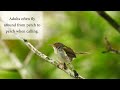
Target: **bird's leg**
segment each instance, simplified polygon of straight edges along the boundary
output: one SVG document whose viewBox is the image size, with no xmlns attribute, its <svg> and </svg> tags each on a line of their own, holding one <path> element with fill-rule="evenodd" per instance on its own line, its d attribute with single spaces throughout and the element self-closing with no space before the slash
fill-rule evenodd
<svg viewBox="0 0 120 90">
<path fill-rule="evenodd" d="M 57 66 L 62 69 L 66 70 L 67 68 L 67 67 L 66 63 L 59 60 L 58 62 L 59 64 Z"/>
<path fill-rule="evenodd" d="M 67 65 L 64 63 L 60 63 L 59 62 L 58 67 L 65 70 L 67 69 Z"/>
</svg>

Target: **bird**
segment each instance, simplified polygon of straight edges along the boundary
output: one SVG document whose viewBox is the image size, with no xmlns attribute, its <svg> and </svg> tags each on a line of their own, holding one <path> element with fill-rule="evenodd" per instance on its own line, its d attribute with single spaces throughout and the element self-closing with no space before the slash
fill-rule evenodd
<svg viewBox="0 0 120 90">
<path fill-rule="evenodd" d="M 63 44 L 64 43 L 56 42 L 56 43 L 52 44 L 52 47 L 53 47 L 55 53 L 56 54 L 60 62 L 63 64 L 65 70 L 67 68 L 67 65 L 70 65 L 70 68 L 73 69 L 73 66 L 71 65 L 71 62 L 73 61 L 74 58 L 76 58 L 76 53 L 71 48 Z M 67 65 L 66 64 L 67 64 Z"/>
</svg>

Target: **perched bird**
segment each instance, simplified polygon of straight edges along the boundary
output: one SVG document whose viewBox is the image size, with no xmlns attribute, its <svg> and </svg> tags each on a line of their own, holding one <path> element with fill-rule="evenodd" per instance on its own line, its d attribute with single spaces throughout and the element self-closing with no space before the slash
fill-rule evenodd
<svg viewBox="0 0 120 90">
<path fill-rule="evenodd" d="M 63 44 L 59 42 L 55 43 L 52 45 L 54 49 L 54 51 L 63 62 L 69 63 L 74 59 L 72 58 L 76 58 L 76 54 L 75 53 L 71 48 L 66 46 Z"/>
<path fill-rule="evenodd" d="M 60 62 L 64 64 L 64 68 L 66 68 L 66 64 L 70 64 L 74 57 L 75 58 L 76 58 L 76 54 L 75 53 L 71 48 L 66 46 L 63 44 L 59 42 L 52 44 L 52 46 L 54 50 L 54 51 L 58 58 Z M 71 68 L 73 68 L 72 65 Z"/>
<path fill-rule="evenodd" d="M 59 42 L 55 42 L 57 43 L 52 44 L 52 46 L 56 55 L 57 55 L 58 59 L 60 62 L 58 66 L 59 66 L 59 68 L 62 63 L 62 68 L 66 70 L 69 66 L 69 70 L 70 69 L 74 72 L 74 76 L 76 77 L 80 76 L 79 75 L 75 69 L 74 68 L 72 64 L 71 63 L 74 58 L 76 58 L 76 54 L 89 54 L 86 52 L 75 53 L 70 47 L 68 47 L 65 45 Z"/>
</svg>

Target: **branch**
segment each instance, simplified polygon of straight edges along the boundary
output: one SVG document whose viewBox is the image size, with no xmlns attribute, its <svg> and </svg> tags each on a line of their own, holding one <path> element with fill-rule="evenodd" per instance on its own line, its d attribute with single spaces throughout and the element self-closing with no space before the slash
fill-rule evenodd
<svg viewBox="0 0 120 90">
<path fill-rule="evenodd" d="M 0 39 L 0 43 L 3 47 L 4 50 L 7 56 L 8 54 L 11 60 L 12 60 L 15 65 L 15 69 L 14 67 L 13 70 L 17 70 L 23 79 L 27 79 L 32 78 L 31 73 L 27 70 L 29 69 L 23 68 L 23 65 L 22 64 L 17 57 L 11 52 L 10 51 L 6 44 L 4 43 L 5 42 Z M 11 70 L 6 68 L 1 67 L 0 66 L 1 69 L 6 70 Z"/>
<path fill-rule="evenodd" d="M 113 19 L 106 13 L 103 11 L 95 11 L 102 17 L 112 26 L 120 33 L 120 25 Z"/>
<path fill-rule="evenodd" d="M 28 65 L 30 61 L 32 56 L 34 55 L 32 54 L 34 54 L 31 50 L 26 57 L 24 61 L 24 65 L 28 66 L 26 65 Z M 41 45 L 42 44 L 38 42 L 38 44 L 34 47 L 37 49 L 39 49 Z"/>
<path fill-rule="evenodd" d="M 111 52 L 116 54 L 120 54 L 120 51 L 116 49 L 113 48 L 111 44 L 108 40 L 107 37 L 105 37 L 106 47 L 107 50 L 102 52 L 102 53 L 106 53 Z"/>
<path fill-rule="evenodd" d="M 67 67 L 67 69 L 65 69 L 59 66 L 59 62 L 56 60 L 54 60 L 50 58 L 41 52 L 36 49 L 32 44 L 28 42 L 29 41 L 25 39 L 16 34 L 14 35 L 19 39 L 32 51 L 37 55 L 43 59 L 44 60 L 50 63 L 58 68 L 62 70 L 69 75 L 74 78 L 79 79 L 85 79 L 83 77 L 78 74 L 76 70 L 72 70 Z"/>
</svg>

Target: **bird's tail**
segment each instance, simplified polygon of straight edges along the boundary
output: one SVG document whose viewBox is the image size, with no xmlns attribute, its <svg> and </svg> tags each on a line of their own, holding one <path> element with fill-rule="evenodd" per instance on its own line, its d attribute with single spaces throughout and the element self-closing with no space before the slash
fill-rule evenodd
<svg viewBox="0 0 120 90">
<path fill-rule="evenodd" d="M 75 54 L 91 54 L 88 52 L 75 52 Z"/>
</svg>

